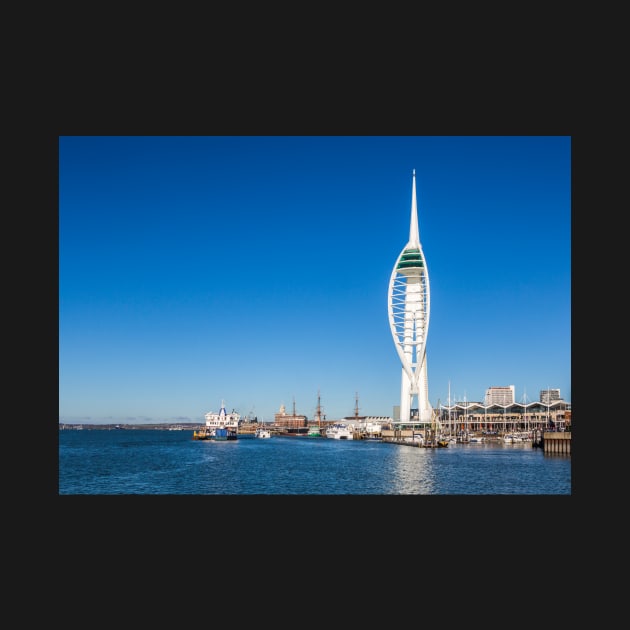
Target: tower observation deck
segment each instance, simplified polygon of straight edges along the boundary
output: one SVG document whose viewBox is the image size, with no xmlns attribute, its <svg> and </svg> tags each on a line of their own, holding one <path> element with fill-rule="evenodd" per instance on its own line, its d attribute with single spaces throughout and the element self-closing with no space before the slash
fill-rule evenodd
<svg viewBox="0 0 630 630">
<path fill-rule="evenodd" d="M 388 291 L 388 311 L 390 328 L 396 349 L 402 364 L 400 416 L 400 423 L 431 423 L 433 416 L 433 410 L 429 402 L 427 368 L 426 346 L 430 315 L 430 290 L 428 270 L 420 242 L 417 211 L 415 168 L 412 179 L 412 196 L 409 240 L 397 258 L 390 279 Z M 417 402 L 418 417 L 411 419 L 414 398 Z"/>
</svg>

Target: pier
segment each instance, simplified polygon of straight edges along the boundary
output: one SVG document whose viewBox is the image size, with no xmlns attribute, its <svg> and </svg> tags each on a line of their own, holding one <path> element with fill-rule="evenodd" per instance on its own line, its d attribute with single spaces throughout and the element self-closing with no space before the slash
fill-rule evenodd
<svg viewBox="0 0 630 630">
<path fill-rule="evenodd" d="M 397 429 L 393 430 L 383 429 L 381 436 L 381 441 L 387 443 L 392 444 L 409 446 L 423 448 L 435 448 L 448 446 L 448 440 L 439 438 L 434 430 L 424 430 L 420 431 L 412 429 Z"/>
<path fill-rule="evenodd" d="M 552 453 L 571 454 L 571 432 L 544 432 L 542 438 L 542 448 L 545 453 Z"/>
</svg>

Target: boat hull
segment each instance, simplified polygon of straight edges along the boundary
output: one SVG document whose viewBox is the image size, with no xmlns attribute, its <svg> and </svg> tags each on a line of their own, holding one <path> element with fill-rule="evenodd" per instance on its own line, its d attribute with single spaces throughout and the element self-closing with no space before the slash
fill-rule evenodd
<svg viewBox="0 0 630 630">
<path fill-rule="evenodd" d="M 210 441 L 234 441 L 238 439 L 238 436 L 237 432 L 229 429 L 216 429 L 212 430 L 202 430 L 193 432 L 193 440 Z"/>
<path fill-rule="evenodd" d="M 350 440 L 354 440 L 354 434 L 352 428 L 348 426 L 341 424 L 334 424 L 327 428 L 325 437 L 329 439 Z"/>
<path fill-rule="evenodd" d="M 297 428 L 288 428 L 279 430 L 276 434 L 283 437 L 307 437 L 308 433 L 308 427 L 299 427 Z"/>
</svg>

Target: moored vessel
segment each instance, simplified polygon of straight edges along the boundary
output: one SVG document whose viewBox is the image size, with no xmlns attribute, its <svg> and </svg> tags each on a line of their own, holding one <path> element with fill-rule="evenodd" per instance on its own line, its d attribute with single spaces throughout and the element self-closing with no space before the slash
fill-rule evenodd
<svg viewBox="0 0 630 630">
<path fill-rule="evenodd" d="M 322 435 L 321 428 L 318 426 L 312 425 L 308 427 L 307 437 L 322 437 Z"/>
<path fill-rule="evenodd" d="M 271 438 L 271 431 L 267 428 L 263 426 L 260 426 L 256 428 L 254 435 L 255 438 L 264 439 Z"/>
<path fill-rule="evenodd" d="M 335 422 L 326 428 L 326 438 L 332 439 L 347 440 L 354 440 L 353 426 L 348 424 L 339 422 Z"/>
<path fill-rule="evenodd" d="M 218 413 L 212 412 L 205 413 L 205 427 L 199 430 L 193 432 L 193 440 L 203 440 L 230 441 L 238 439 L 238 429 L 241 416 L 233 410 L 231 413 L 227 413 L 224 400 L 222 401 L 220 409 Z"/>
</svg>

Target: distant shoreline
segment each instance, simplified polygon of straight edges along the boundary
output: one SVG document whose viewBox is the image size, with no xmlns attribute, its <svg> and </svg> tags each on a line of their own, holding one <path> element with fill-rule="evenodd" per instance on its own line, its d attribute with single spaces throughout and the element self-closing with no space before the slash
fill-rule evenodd
<svg viewBox="0 0 630 630">
<path fill-rule="evenodd" d="M 164 422 L 162 423 L 136 423 L 132 424 L 124 423 L 100 424 L 82 423 L 59 423 L 59 430 L 77 430 L 81 429 L 92 430 L 109 430 L 154 429 L 171 430 L 169 429 L 180 430 L 196 430 L 206 425 L 202 422 L 193 423 L 185 422 Z"/>
</svg>

